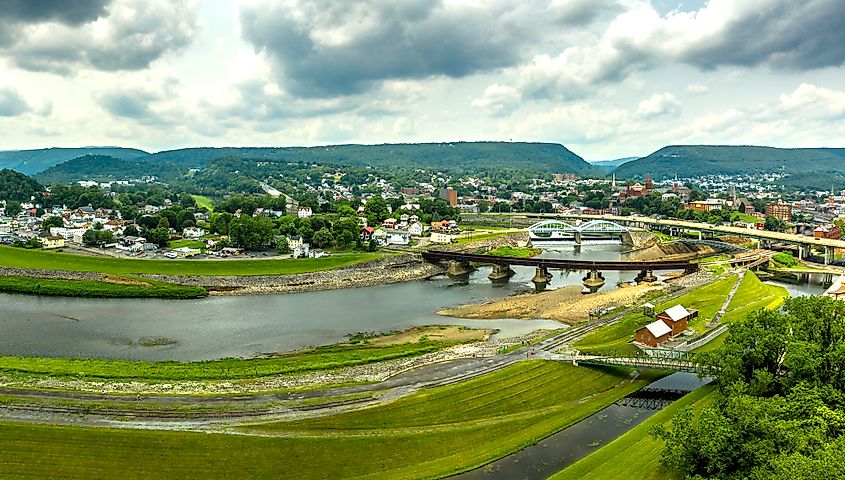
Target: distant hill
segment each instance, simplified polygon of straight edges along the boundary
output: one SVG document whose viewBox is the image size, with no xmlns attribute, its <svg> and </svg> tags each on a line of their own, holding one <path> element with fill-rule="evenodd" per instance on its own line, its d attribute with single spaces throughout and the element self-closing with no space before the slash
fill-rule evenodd
<svg viewBox="0 0 845 480">
<path fill-rule="evenodd" d="M 51 167 L 35 175 L 38 180 L 47 184 L 64 183 L 71 183 L 81 180 L 108 181 L 113 180 L 124 180 L 143 177 L 150 175 L 161 175 L 162 171 L 167 169 L 167 166 L 152 165 L 148 162 L 137 160 L 126 160 L 104 155 L 86 155 L 81 157 L 75 158 Z"/>
<path fill-rule="evenodd" d="M 362 145 L 340 145 L 313 147 L 225 148 L 192 148 L 159 152 L 146 159 L 158 163 L 169 163 L 185 167 L 202 167 L 222 157 L 237 157 L 272 161 L 313 162 L 346 165 L 382 167 L 386 166 L 409 167 L 422 167 L 446 170 L 465 169 L 515 169 L 548 173 L 572 173 L 585 176 L 602 174 L 601 170 L 594 167 L 562 145 L 546 143 L 498 142 L 455 142 L 445 143 Z"/>
<path fill-rule="evenodd" d="M 784 149 L 756 146 L 698 146 L 671 146 L 665 147 L 645 157 L 620 165 L 614 172 L 618 178 L 645 177 L 648 173 L 656 180 L 678 177 L 687 177 L 712 174 L 736 175 L 749 173 L 782 171 L 791 175 L 803 177 L 802 185 L 807 186 L 818 183 L 822 185 L 826 182 L 829 189 L 831 183 L 824 178 L 828 176 L 841 177 L 845 163 L 845 148 L 816 148 Z"/>
<path fill-rule="evenodd" d="M 636 160 L 641 157 L 626 157 L 612 160 L 601 160 L 587 161 L 592 165 L 599 168 L 606 173 L 610 173 L 616 168 L 626 163 Z"/>
<path fill-rule="evenodd" d="M 121 159 L 131 160 L 147 157 L 149 153 L 138 149 L 114 147 L 86 147 L 84 148 L 52 148 L 28 150 L 0 151 L 0 168 L 8 168 L 29 175 L 43 171 L 53 166 L 84 155 L 105 155 Z"/>
</svg>

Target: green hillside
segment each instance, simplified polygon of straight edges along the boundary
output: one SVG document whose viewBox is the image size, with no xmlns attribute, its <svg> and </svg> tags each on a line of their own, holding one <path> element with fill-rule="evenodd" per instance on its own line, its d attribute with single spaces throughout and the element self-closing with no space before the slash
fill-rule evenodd
<svg viewBox="0 0 845 480">
<path fill-rule="evenodd" d="M 160 152 L 151 156 L 148 160 L 158 163 L 169 163 L 187 167 L 201 167 L 223 157 L 236 157 L 281 162 L 310 162 L 360 166 L 422 167 L 447 170 L 464 169 L 515 169 L 548 173 L 573 173 L 581 175 L 601 175 L 601 171 L 561 145 L 545 143 L 477 142 L 457 142 L 451 143 L 361 145 L 343 145 L 312 147 L 228 148 L 193 148 Z"/>
<path fill-rule="evenodd" d="M 9 169 L 4 169 L 0 171 L 0 199 L 10 201 L 22 202 L 27 201 L 34 196 L 39 197 L 45 188 L 35 180 L 20 173 Z"/>
<path fill-rule="evenodd" d="M 84 148 L 52 148 L 28 150 L 0 151 L 0 168 L 8 168 L 29 175 L 43 171 L 53 166 L 81 156 L 90 155 L 104 155 L 127 160 L 145 158 L 151 154 L 138 149 L 114 147 L 86 147 Z"/>
<path fill-rule="evenodd" d="M 818 182 L 829 189 L 831 180 L 845 180 L 841 172 L 845 163 L 845 148 L 819 148 L 785 149 L 755 146 L 671 146 L 665 147 L 647 156 L 619 166 L 615 171 L 617 177 L 622 178 L 644 177 L 648 174 L 658 180 L 676 177 L 685 177 L 713 174 L 727 174 L 731 175 L 764 172 L 783 172 L 800 178 L 799 186 L 812 186 Z"/>
<path fill-rule="evenodd" d="M 85 155 L 53 166 L 35 175 L 37 179 L 47 184 L 64 183 L 71 183 L 81 180 L 88 180 L 101 181 L 133 179 L 151 175 L 157 176 L 169 169 L 165 166 L 152 165 L 148 162 L 137 160 L 126 160 L 104 155 Z"/>
</svg>

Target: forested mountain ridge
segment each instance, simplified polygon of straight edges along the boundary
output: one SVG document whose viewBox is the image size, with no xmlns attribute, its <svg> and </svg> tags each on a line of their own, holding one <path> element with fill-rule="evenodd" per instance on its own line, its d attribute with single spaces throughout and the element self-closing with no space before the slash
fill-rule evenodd
<svg viewBox="0 0 845 480">
<path fill-rule="evenodd" d="M 827 175 L 841 176 L 845 165 L 845 148 L 806 148 L 786 149 L 758 146 L 725 146 L 690 145 L 686 146 L 667 146 L 645 157 L 621 165 L 614 171 L 618 178 L 644 177 L 649 174 L 657 180 L 679 177 L 689 177 L 713 174 L 735 175 L 752 173 L 781 172 L 793 175 L 811 176 L 822 182 Z M 806 178 L 810 183 L 814 183 L 813 178 Z"/>
<path fill-rule="evenodd" d="M 201 168 L 221 158 L 241 158 L 251 160 L 279 162 L 305 162 L 353 166 L 425 168 L 439 170 L 513 169 L 543 173 L 570 173 L 584 176 L 601 175 L 601 171 L 561 145 L 548 143 L 496 142 L 456 142 L 448 143 L 362 145 L 338 145 L 314 147 L 261 147 L 189 148 L 148 154 L 139 150 L 121 149 L 113 155 L 105 148 L 89 154 L 105 155 L 125 160 L 138 160 L 162 166 L 169 170 L 186 170 L 190 168 Z M 66 151 L 75 149 L 47 149 L 22 152 L 1 152 L 9 155 L 8 167 L 29 174 L 41 172 L 49 168 L 89 153 L 84 152 L 68 157 Z M 38 158 L 38 162 L 22 160 L 29 157 Z"/>
<path fill-rule="evenodd" d="M 132 148 L 110 147 L 85 147 L 81 148 L 51 148 L 27 150 L 18 150 L 0 151 L 0 168 L 8 168 L 29 175 L 43 171 L 55 165 L 86 155 L 103 155 L 128 160 L 144 158 L 151 155 L 147 152 Z"/>
<path fill-rule="evenodd" d="M 600 171 L 560 144 L 513 142 L 454 142 L 446 143 L 359 145 L 352 144 L 311 147 L 217 148 L 193 148 L 160 152 L 151 156 L 149 160 L 193 167 L 201 167 L 223 157 L 238 157 L 256 160 L 327 163 L 341 165 L 383 167 L 414 167 L 446 170 L 463 169 L 516 169 L 546 173 L 571 173 L 585 176 L 600 175 Z"/>
<path fill-rule="evenodd" d="M 33 197 L 40 198 L 44 188 L 39 182 L 19 172 L 8 169 L 2 169 L 0 172 L 0 199 L 10 201 L 21 202 L 28 201 Z"/>
</svg>

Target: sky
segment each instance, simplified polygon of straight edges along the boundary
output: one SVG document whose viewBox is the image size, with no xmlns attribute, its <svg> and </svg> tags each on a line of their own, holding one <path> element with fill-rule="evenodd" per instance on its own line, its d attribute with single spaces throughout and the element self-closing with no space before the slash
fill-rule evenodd
<svg viewBox="0 0 845 480">
<path fill-rule="evenodd" d="M 0 150 L 64 146 L 117 145 L 154 151 L 195 146 L 309 146 L 326 144 L 473 141 L 474 140 L 559 142 L 589 161 L 646 155 L 668 144 L 747 144 L 783 147 L 845 147 L 845 22 L 841 0 L 361 0 L 0 0 Z"/>
</svg>

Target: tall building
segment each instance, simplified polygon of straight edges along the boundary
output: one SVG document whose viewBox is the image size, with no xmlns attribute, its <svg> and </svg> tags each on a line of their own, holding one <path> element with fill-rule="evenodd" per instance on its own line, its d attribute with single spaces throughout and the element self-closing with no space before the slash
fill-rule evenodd
<svg viewBox="0 0 845 480">
<path fill-rule="evenodd" d="M 451 188 L 447 188 L 445 189 L 441 189 L 439 193 L 440 198 L 444 199 L 448 202 L 450 206 L 454 207 L 457 206 L 457 191 Z"/>
<path fill-rule="evenodd" d="M 776 203 L 771 203 L 766 205 L 766 216 L 771 216 L 787 222 L 791 221 L 792 215 L 792 209 L 790 204 L 780 201 Z"/>
</svg>

